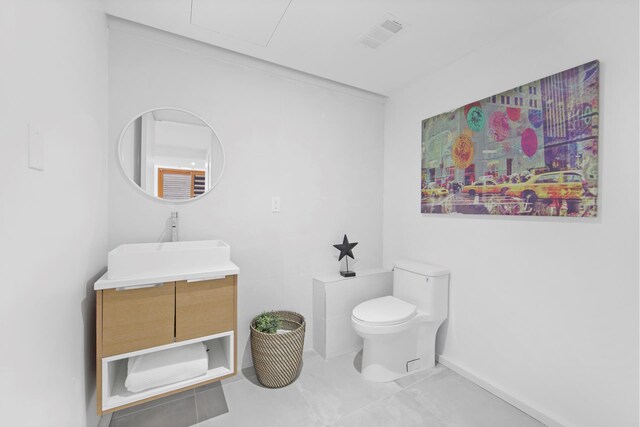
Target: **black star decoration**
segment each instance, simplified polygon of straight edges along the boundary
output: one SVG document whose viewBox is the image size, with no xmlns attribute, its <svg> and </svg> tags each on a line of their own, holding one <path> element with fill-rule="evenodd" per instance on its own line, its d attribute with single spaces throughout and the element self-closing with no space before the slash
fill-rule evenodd
<svg viewBox="0 0 640 427">
<path fill-rule="evenodd" d="M 339 261 L 343 259 L 346 255 L 354 259 L 354 256 L 352 250 L 358 243 L 359 242 L 350 243 L 347 237 L 345 233 L 342 244 L 337 244 L 333 245 L 336 249 L 340 250 Z"/>
</svg>

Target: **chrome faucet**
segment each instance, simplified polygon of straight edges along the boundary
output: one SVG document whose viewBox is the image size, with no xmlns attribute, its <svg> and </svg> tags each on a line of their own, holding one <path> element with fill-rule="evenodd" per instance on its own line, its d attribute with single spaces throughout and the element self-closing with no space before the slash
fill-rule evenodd
<svg viewBox="0 0 640 427">
<path fill-rule="evenodd" d="M 173 242 L 177 242 L 179 237 L 178 236 L 178 228 L 179 224 L 178 219 L 178 212 L 171 212 L 171 241 Z"/>
</svg>

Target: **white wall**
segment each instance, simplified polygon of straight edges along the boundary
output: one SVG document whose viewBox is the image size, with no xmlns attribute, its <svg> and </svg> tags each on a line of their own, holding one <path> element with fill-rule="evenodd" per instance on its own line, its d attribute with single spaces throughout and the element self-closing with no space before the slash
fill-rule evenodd
<svg viewBox="0 0 640 427">
<path fill-rule="evenodd" d="M 98 425 L 95 410 L 95 336 L 93 279 L 106 264 L 106 224 L 107 38 L 105 17 L 98 1 L 78 0 L 45 1 L 27 0 L 7 0 L 0 2 L 0 141 L 0 273 L 3 283 L 0 301 L 0 324 L 2 328 L 2 350 L 0 354 L 0 412 L 3 425 L 71 427 Z M 27 168 L 27 123 L 40 130 L 44 142 L 45 170 L 41 172 Z"/>
<path fill-rule="evenodd" d="M 230 244 L 232 260 L 240 267 L 238 298 L 239 344 L 238 349 L 242 366 L 252 365 L 248 337 L 249 319 L 267 309 L 287 309 L 301 312 L 308 319 L 307 346 L 311 349 L 311 302 L 312 276 L 338 270 L 337 251 L 331 245 L 341 242 L 343 233 L 361 244 L 354 251 L 358 259 L 355 269 L 379 266 L 381 262 L 382 202 L 383 105 L 380 97 L 308 76 L 175 36 L 110 19 L 109 55 L 109 248 L 125 243 L 167 240 L 167 220 L 174 209 L 180 212 L 180 238 L 184 240 L 221 238 Z M 212 125 L 224 146 L 226 154 L 226 171 L 219 184 L 211 193 L 189 204 L 173 205 L 144 197 L 124 178 L 116 159 L 117 138 L 123 126 L 134 116 L 148 108 L 171 106 L 192 111 Z M 271 214 L 271 196 L 281 197 L 282 214 Z"/>
<path fill-rule="evenodd" d="M 549 423 L 557 422 L 569 426 L 638 426 L 638 3 L 634 1 L 589 1 L 573 2 L 536 22 L 501 22 L 496 10 L 496 25 L 504 24 L 506 36 L 391 95 L 386 108 L 385 133 L 383 265 L 390 266 L 394 259 L 406 257 L 449 266 L 452 272 L 450 287 L 450 319 L 439 336 L 438 349 L 445 359 L 523 403 Z M 601 60 L 600 209 L 598 219 L 590 221 L 528 218 L 458 217 L 419 214 L 420 206 L 421 120 L 516 86 L 592 60 Z"/>
</svg>

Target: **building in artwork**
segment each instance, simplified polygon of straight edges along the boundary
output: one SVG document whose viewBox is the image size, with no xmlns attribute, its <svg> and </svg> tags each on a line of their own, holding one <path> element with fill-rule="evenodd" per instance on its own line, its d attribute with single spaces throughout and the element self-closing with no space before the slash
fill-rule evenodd
<svg viewBox="0 0 640 427">
<path fill-rule="evenodd" d="M 423 187 L 432 182 L 444 187 L 454 181 L 466 184 L 489 177 L 501 181 L 552 170 L 581 170 L 592 187 L 597 183 L 597 146 L 598 98 L 597 75 L 598 65 L 595 61 L 462 107 L 456 110 L 427 119 L 422 122 L 422 146 L 423 152 L 422 177 Z"/>
</svg>

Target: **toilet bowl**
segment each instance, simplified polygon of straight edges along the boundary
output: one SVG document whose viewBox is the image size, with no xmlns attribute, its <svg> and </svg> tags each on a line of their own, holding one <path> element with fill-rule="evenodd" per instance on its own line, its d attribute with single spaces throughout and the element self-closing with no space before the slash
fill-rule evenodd
<svg viewBox="0 0 640 427">
<path fill-rule="evenodd" d="M 355 307 L 352 312 L 352 326 L 358 335 L 364 339 L 361 375 L 370 380 L 380 382 L 391 381 L 419 370 L 427 369 L 435 366 L 435 342 L 437 330 L 447 317 L 448 311 L 448 289 L 449 271 L 441 267 L 410 261 L 397 261 L 394 265 L 393 295 L 368 300 Z"/>
</svg>

